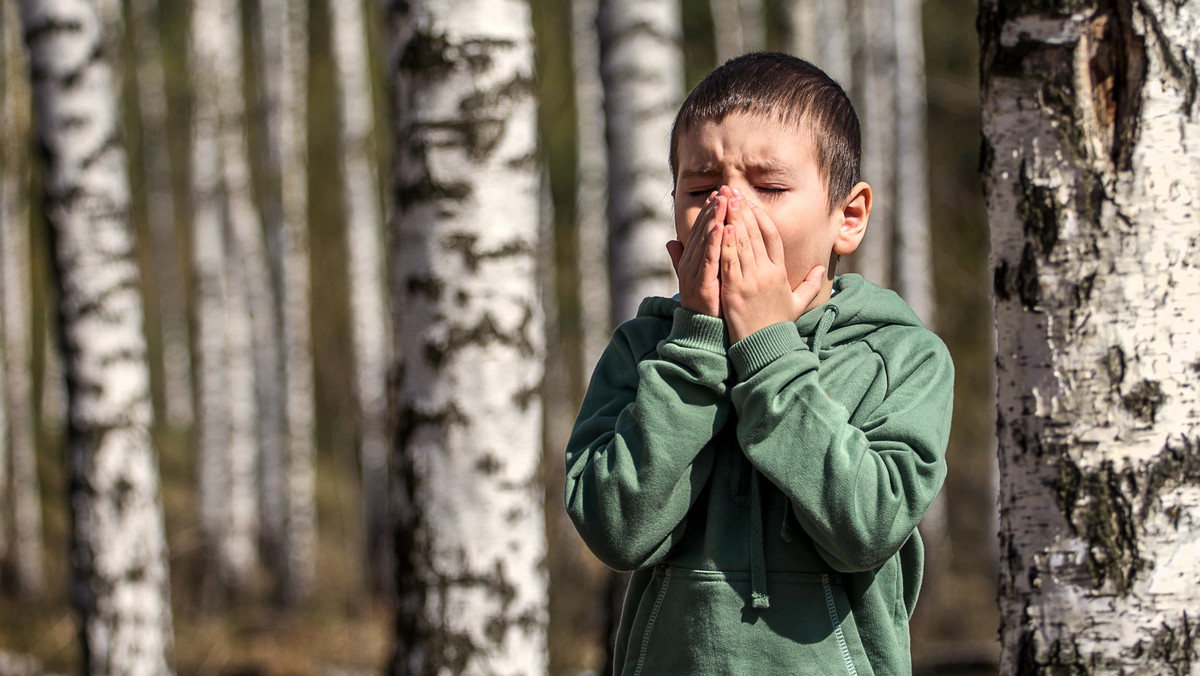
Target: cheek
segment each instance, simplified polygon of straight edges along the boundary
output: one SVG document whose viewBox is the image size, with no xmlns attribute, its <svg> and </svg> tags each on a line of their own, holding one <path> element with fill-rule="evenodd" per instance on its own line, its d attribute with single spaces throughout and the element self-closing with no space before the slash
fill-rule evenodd
<svg viewBox="0 0 1200 676">
<path fill-rule="evenodd" d="M 675 231 L 678 240 L 682 242 L 686 241 L 688 235 L 691 231 L 696 218 L 700 211 L 700 207 L 690 206 L 679 207 L 677 206 L 675 210 Z"/>
</svg>

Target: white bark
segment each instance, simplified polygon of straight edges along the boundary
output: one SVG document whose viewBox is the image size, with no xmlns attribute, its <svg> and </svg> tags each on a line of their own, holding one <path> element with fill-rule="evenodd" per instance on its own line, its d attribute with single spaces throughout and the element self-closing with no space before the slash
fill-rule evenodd
<svg viewBox="0 0 1200 676">
<path fill-rule="evenodd" d="M 1200 181 L 1195 65 L 1200 58 L 1200 6 L 1197 2 L 1067 3 L 1057 10 L 1043 3 L 989 1 L 981 5 L 986 180 L 996 294 L 998 403 L 1001 475 L 1001 632 L 1003 673 L 1199 674 L 1197 609 L 1200 605 L 1200 403 L 1195 385 L 1200 343 L 1200 240 L 1196 237 Z"/>
<path fill-rule="evenodd" d="M 828 4 L 819 0 L 788 0 L 784 3 L 784 18 L 786 22 L 787 52 L 822 66 L 820 62 L 820 52 L 824 37 L 820 23 L 823 5 Z"/>
<path fill-rule="evenodd" d="M 609 173 L 609 265 L 613 326 L 633 317 L 641 300 L 648 296 L 672 296 L 677 287 L 664 243 L 674 238 L 671 191 L 673 183 L 665 161 L 671 125 L 683 92 L 679 4 L 666 0 L 599 0 L 598 24 Z"/>
<path fill-rule="evenodd" d="M 91 4 L 74 0 L 22 0 L 23 31 L 30 51 L 37 133 L 44 150 L 46 215 L 54 232 L 56 273 L 60 290 L 61 339 L 65 349 L 70 421 L 67 454 L 74 530 L 71 558 L 75 575 L 73 598 L 81 611 L 84 673 L 169 674 L 172 647 L 167 561 L 156 454 L 151 441 L 152 414 L 145 341 L 142 332 L 142 303 L 133 254 L 133 230 L 129 215 L 129 192 L 124 150 L 116 141 L 120 136 L 113 73 L 101 49 L 100 23 Z"/>
<path fill-rule="evenodd" d="M 368 578 L 375 589 L 390 589 L 395 565 L 387 519 L 388 440 L 387 435 L 387 370 L 390 363 L 388 309 L 385 293 L 385 251 L 373 136 L 374 118 L 369 59 L 362 8 L 358 0 L 330 3 L 333 38 L 332 44 L 338 76 L 342 127 L 342 190 L 346 227 L 350 309 L 355 353 L 355 380 L 360 419 L 359 444 Z"/>
<path fill-rule="evenodd" d="M 259 528 L 257 500 L 258 429 L 270 423 L 254 416 L 256 347 L 272 322 L 260 320 L 264 311 L 270 318 L 270 286 L 261 225 L 252 196 L 245 123 L 240 8 L 231 0 L 196 2 L 192 9 L 191 69 L 196 93 L 193 114 L 193 253 L 197 279 L 198 383 L 202 510 L 207 540 L 223 584 L 232 589 L 246 587 L 257 565 Z"/>
<path fill-rule="evenodd" d="M 598 0 L 572 0 L 574 78 L 577 116 L 576 133 L 577 143 L 576 220 L 579 279 L 580 312 L 584 372 L 589 374 L 609 340 L 612 332 L 612 306 L 608 273 L 607 190 L 607 153 L 604 134 L 604 91 L 600 75 L 599 44 L 597 32 Z"/>
<path fill-rule="evenodd" d="M 856 26 L 861 32 L 863 74 L 855 80 L 854 101 L 862 122 L 862 178 L 872 186 L 873 199 L 869 231 L 855 255 L 858 271 L 873 282 L 889 288 L 895 287 L 892 269 L 893 234 L 895 227 L 894 210 L 897 204 L 896 181 L 896 106 L 899 96 L 897 89 L 898 74 L 893 0 L 860 0 Z"/>
<path fill-rule="evenodd" d="M 542 319 L 537 296 L 537 232 L 539 215 L 535 101 L 533 93 L 533 47 L 528 4 L 520 0 L 477 0 L 450 7 L 438 2 L 399 2 L 389 5 L 396 120 L 396 212 L 392 225 L 394 323 L 405 359 L 399 393 L 393 468 L 399 561 L 397 647 L 390 670 L 395 674 L 452 673 L 526 674 L 546 671 L 546 547 L 539 466 L 541 425 Z"/>
<path fill-rule="evenodd" d="M 193 423 L 192 383 L 187 310 L 178 254 L 171 164 L 168 149 L 168 115 L 163 66 L 158 34 L 158 0 L 131 0 L 130 8 L 137 64 L 136 69 L 141 117 L 143 177 L 145 182 L 146 215 L 154 253 L 154 276 L 162 343 L 163 395 L 166 421 L 174 427 L 185 428 Z"/>
<path fill-rule="evenodd" d="M 13 516 L 12 548 L 15 582 L 19 594 L 26 598 L 40 595 L 45 587 L 40 486 L 36 466 L 37 457 L 31 372 L 32 308 L 30 304 L 31 283 L 28 198 L 29 182 L 28 153 L 22 140 L 28 138 L 28 114 L 29 92 L 23 83 L 26 63 L 20 43 L 17 11 L 11 3 L 2 8 L 4 69 L 3 120 L 2 161 L 4 166 L 0 182 L 0 230 L 0 305 L 2 309 L 4 376 L 0 378 L 7 420 L 0 430 L 8 430 L 7 460 L 11 462 L 11 486 L 0 481 L 0 490 L 6 491 Z"/>
<path fill-rule="evenodd" d="M 714 36 L 718 63 L 748 52 L 762 50 L 765 44 L 766 32 L 764 15 L 765 7 L 762 0 L 709 0 L 714 26 Z"/>
<path fill-rule="evenodd" d="M 268 144 L 272 146 L 271 158 L 277 158 L 280 183 L 280 222 L 269 224 L 278 239 L 278 291 L 282 308 L 283 368 L 285 412 L 285 480 L 286 510 L 281 555 L 284 595 L 289 602 L 298 602 L 310 594 L 315 572 L 316 527 L 315 500 L 314 390 L 311 337 L 310 282 L 307 210 L 307 108 L 307 4 L 282 0 L 263 0 L 262 5 L 264 64 L 262 79 L 268 93 Z"/>
<path fill-rule="evenodd" d="M 894 27 L 897 73 L 894 115 L 895 143 L 895 205 L 894 288 L 906 301 L 928 328 L 934 329 L 936 302 L 934 295 L 932 250 L 930 232 L 929 193 L 926 137 L 926 89 L 924 47 L 921 24 L 921 0 L 894 0 Z"/>
</svg>

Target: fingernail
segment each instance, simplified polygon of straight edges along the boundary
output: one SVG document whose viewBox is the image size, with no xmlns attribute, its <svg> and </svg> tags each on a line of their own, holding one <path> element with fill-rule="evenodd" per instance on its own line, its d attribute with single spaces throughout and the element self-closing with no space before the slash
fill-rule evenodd
<svg viewBox="0 0 1200 676">
<path fill-rule="evenodd" d="M 734 196 L 740 199 L 743 195 L 739 188 L 734 188 L 733 191 Z"/>
<path fill-rule="evenodd" d="M 740 197 L 735 197 L 731 202 L 730 207 L 734 210 L 740 210 L 741 206 L 741 201 Z"/>
</svg>

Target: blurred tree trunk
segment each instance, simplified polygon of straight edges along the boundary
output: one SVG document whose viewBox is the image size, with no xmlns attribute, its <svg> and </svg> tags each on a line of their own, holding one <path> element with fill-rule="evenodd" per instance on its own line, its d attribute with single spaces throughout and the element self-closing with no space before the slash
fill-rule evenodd
<svg viewBox="0 0 1200 676">
<path fill-rule="evenodd" d="M 604 90 L 600 75 L 600 62 L 597 24 L 599 0 L 572 0 L 572 51 L 577 117 L 576 129 L 577 167 L 576 201 L 581 330 L 583 341 L 582 355 L 587 378 L 609 340 L 613 329 L 608 264 L 607 174 L 608 170 L 604 131 Z"/>
<path fill-rule="evenodd" d="M 68 389 L 67 461 L 73 529 L 71 560 L 73 571 L 72 598 L 81 612 L 83 673 L 170 674 L 172 639 L 167 556 L 156 453 L 151 441 L 152 412 L 133 230 L 129 215 L 129 191 L 113 73 L 101 45 L 100 23 L 93 5 L 75 0 L 24 0 L 19 4 L 31 61 L 36 132 L 45 160 L 45 210 L 53 235 L 56 282 L 59 290 L 60 342 L 64 349 Z"/>
<path fill-rule="evenodd" d="M 785 20 L 788 24 L 785 31 L 790 52 L 819 66 L 842 86 L 848 93 L 853 91 L 854 71 L 853 24 L 857 2 L 831 2 L 827 0 L 783 0 Z"/>
<path fill-rule="evenodd" d="M 386 378 L 390 357 L 389 353 L 385 270 L 385 249 L 380 208 L 373 127 L 375 123 L 365 22 L 360 0 L 330 3 L 333 50 L 338 74 L 341 120 L 342 193 L 345 213 L 350 299 L 355 361 L 355 378 L 359 417 L 359 450 L 363 499 L 366 577 L 370 589 L 389 595 L 394 589 L 395 564 L 388 519 L 388 459 Z"/>
<path fill-rule="evenodd" d="M 766 40 L 765 7 L 764 0 L 709 0 L 715 28 L 714 33 L 718 65 L 727 60 L 750 51 L 760 51 L 764 48 Z"/>
<path fill-rule="evenodd" d="M 855 254 L 856 269 L 873 282 L 894 289 L 893 268 L 893 235 L 896 226 L 894 214 L 898 196 L 896 190 L 897 164 L 896 152 L 897 142 L 896 112 L 900 94 L 897 87 L 898 65 L 895 27 L 895 0 L 859 0 L 853 26 L 858 33 L 856 41 L 862 48 L 860 76 L 854 78 L 854 89 L 850 91 L 862 122 L 862 177 L 872 186 L 873 199 L 869 233 Z"/>
<path fill-rule="evenodd" d="M 141 123 L 142 172 L 146 199 L 146 215 L 153 251 L 155 291 L 162 343 L 164 417 L 173 427 L 186 428 L 193 423 L 192 381 L 187 306 L 178 247 L 168 134 L 168 115 L 162 56 L 159 41 L 158 0 L 130 0 L 130 11 L 136 58 L 136 67 Z"/>
<path fill-rule="evenodd" d="M 6 412 L 6 425 L 0 425 L 0 434 L 7 434 L 6 460 L 11 463 L 11 488 L 7 489 L 13 521 L 11 557 L 16 588 L 20 596 L 27 599 L 40 596 L 45 588 L 40 481 L 38 477 L 31 362 L 32 310 L 30 302 L 31 280 L 28 197 L 29 186 L 27 149 L 29 92 L 20 74 L 26 62 L 20 44 L 17 12 L 14 5 L 5 3 L 0 24 L 4 57 L 2 116 L 3 137 L 0 158 L 3 168 L 0 178 L 0 283 L 3 335 L 3 376 L 0 380 Z M 10 485 L 0 482 L 0 492 Z"/>
<path fill-rule="evenodd" d="M 279 208 L 269 210 L 268 228 L 272 235 L 272 258 L 282 315 L 283 392 L 285 433 L 283 494 L 285 503 L 281 533 L 274 534 L 277 557 L 273 564 L 281 575 L 283 601 L 293 605 L 310 596 L 315 572 L 316 542 L 314 404 L 310 293 L 310 273 L 308 233 L 307 146 L 308 4 L 283 0 L 262 0 L 260 23 L 262 54 L 259 81 L 266 95 L 266 141 L 272 172 L 279 180 Z"/>
<path fill-rule="evenodd" d="M 980 6 L 984 140 L 983 156 L 996 299 L 999 456 L 1001 476 L 1001 673 L 1195 673 L 1200 630 L 1195 614 L 1200 602 L 1200 429 L 1196 375 L 1200 343 L 1200 245 L 1195 220 L 1200 187 L 1194 148 L 1200 141 L 1195 80 L 1200 2 L 986 2 Z"/>
<path fill-rule="evenodd" d="M 674 277 L 664 243 L 674 238 L 671 192 L 673 181 L 664 167 L 671 124 L 683 92 L 679 4 L 665 0 L 600 0 L 598 15 L 601 78 L 603 83 L 606 142 L 608 150 L 609 279 L 614 325 L 633 317 L 641 300 L 648 296 L 670 296 L 675 292 Z"/>
<path fill-rule="evenodd" d="M 391 673 L 544 673 L 547 665 L 545 531 L 539 471 L 541 426 L 542 324 L 536 281 L 539 192 L 532 34 L 528 4 L 522 0 L 477 0 L 451 7 L 436 2 L 395 2 L 388 4 L 394 95 L 396 157 L 391 258 L 398 354 L 405 356 L 396 396 L 393 468 L 397 530 L 399 612 Z"/>
<path fill-rule="evenodd" d="M 190 69 L 193 78 L 192 155 L 193 264 L 195 268 L 197 425 L 200 510 L 211 562 L 223 586 L 236 590 L 247 586 L 258 561 L 257 539 L 259 528 L 257 497 L 258 425 L 255 414 L 254 347 L 261 337 L 254 311 L 269 304 L 270 286 L 263 271 L 268 268 L 261 241 L 262 231 L 251 195 L 244 113 L 240 12 L 233 0 L 213 0 L 192 4 Z"/>
</svg>

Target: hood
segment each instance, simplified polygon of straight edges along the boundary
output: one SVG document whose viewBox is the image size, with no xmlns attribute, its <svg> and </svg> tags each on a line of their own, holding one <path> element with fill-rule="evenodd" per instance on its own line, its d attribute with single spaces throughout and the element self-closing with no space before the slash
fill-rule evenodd
<svg viewBox="0 0 1200 676">
<path fill-rule="evenodd" d="M 922 322 L 904 300 L 893 291 L 877 286 L 857 274 L 850 273 L 838 276 L 833 283 L 835 293 L 830 300 L 810 310 L 800 317 L 796 323 L 801 336 L 808 337 L 820 333 L 819 347 L 825 349 L 860 340 L 880 328 L 897 325 L 902 326 L 923 327 Z M 826 331 L 821 331 L 819 325 L 825 317 Z M 833 314 L 832 320 L 826 318 L 832 308 Z"/>
</svg>

